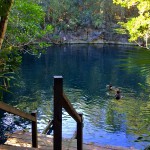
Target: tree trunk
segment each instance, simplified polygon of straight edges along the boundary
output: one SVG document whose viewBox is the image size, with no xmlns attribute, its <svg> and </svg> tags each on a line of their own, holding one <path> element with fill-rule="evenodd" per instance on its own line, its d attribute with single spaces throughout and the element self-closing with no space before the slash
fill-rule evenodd
<svg viewBox="0 0 150 150">
<path fill-rule="evenodd" d="M 8 22 L 8 18 L 10 10 L 14 1 L 15 0 L 12 0 L 8 3 L 10 4 L 6 6 L 8 6 L 6 11 L 4 15 L 2 16 L 0 16 L 0 49 L 1 51 L 3 41 L 5 36 L 6 31 Z"/>
<path fill-rule="evenodd" d="M 6 16 L 2 17 L 1 16 L 0 27 L 0 49 L 1 49 L 4 38 L 7 27 L 8 19 L 8 17 Z"/>
</svg>

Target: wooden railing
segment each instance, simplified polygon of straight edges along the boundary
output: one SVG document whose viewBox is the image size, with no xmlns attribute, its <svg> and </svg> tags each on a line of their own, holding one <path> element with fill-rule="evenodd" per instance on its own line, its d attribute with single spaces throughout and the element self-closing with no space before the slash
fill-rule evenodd
<svg viewBox="0 0 150 150">
<path fill-rule="evenodd" d="M 36 148 L 38 147 L 37 132 L 37 117 L 36 112 L 32 112 L 31 115 L 23 112 L 18 109 L 15 108 L 3 102 L 0 102 L 0 109 L 6 111 L 6 112 L 11 113 L 13 114 L 29 120 L 32 121 L 32 147 Z"/>
<path fill-rule="evenodd" d="M 68 113 L 77 123 L 77 150 L 81 150 L 83 149 L 82 145 L 83 139 L 83 134 L 82 130 L 83 126 L 83 120 L 82 115 L 81 113 L 77 113 L 68 99 L 63 92 L 63 77 L 61 76 L 54 76 L 54 119 L 53 123 L 54 129 L 54 139 L 53 143 L 54 150 L 61 150 L 62 148 L 62 108 L 64 108 Z"/>
</svg>

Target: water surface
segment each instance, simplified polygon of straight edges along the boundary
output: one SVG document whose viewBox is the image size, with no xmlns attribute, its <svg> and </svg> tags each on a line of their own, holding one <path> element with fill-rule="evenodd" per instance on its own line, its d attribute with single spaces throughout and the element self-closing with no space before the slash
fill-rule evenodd
<svg viewBox="0 0 150 150">
<path fill-rule="evenodd" d="M 129 147 L 134 147 L 138 149 L 143 149 L 150 143 L 150 102 L 149 93 L 150 85 L 149 74 L 150 76 L 149 68 L 150 64 L 148 60 L 149 58 L 150 52 L 134 47 L 104 45 L 66 45 L 62 46 L 52 46 L 46 49 L 46 54 L 42 54 L 40 58 L 25 54 L 23 57 L 23 62 L 21 66 L 20 75 L 17 79 L 17 83 L 19 87 L 17 86 L 12 89 L 13 93 L 5 95 L 5 102 L 17 107 L 22 110 L 29 112 L 36 109 L 38 113 L 38 131 L 42 132 L 48 121 L 52 119 L 53 115 L 53 75 L 62 75 L 64 79 L 64 90 L 76 110 L 83 113 L 84 117 L 83 139 L 84 143 L 94 143 L 98 145 L 109 145 Z M 28 121 L 9 114 L 1 112 L 0 115 L 1 119 L 1 123 L 5 132 L 18 130 L 23 128 L 30 131 L 32 125 Z M 68 115 L 63 109 L 63 137 L 71 139 L 76 129 L 76 124 L 74 120 L 68 116 Z M 115 93 L 108 91 L 106 87 L 110 83 L 117 88 L 119 88 L 123 97 L 120 101 L 116 101 L 114 97 Z"/>
</svg>

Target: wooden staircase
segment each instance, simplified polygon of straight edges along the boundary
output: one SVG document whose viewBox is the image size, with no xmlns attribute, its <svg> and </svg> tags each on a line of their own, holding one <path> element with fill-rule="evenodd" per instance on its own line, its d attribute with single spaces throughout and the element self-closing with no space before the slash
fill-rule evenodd
<svg viewBox="0 0 150 150">
<path fill-rule="evenodd" d="M 106 147 L 99 146 L 95 146 L 92 144 L 83 144 L 83 135 L 82 131 L 83 125 L 83 118 L 81 113 L 77 113 L 70 102 L 66 96 L 63 92 L 63 80 L 62 76 L 54 76 L 54 119 L 53 124 L 54 128 L 53 129 L 54 133 L 53 137 L 47 135 L 39 134 L 37 132 L 37 121 L 36 112 L 34 112 L 30 114 L 25 113 L 9 105 L 2 102 L 0 102 L 0 109 L 5 111 L 19 116 L 26 119 L 30 120 L 32 125 L 32 133 L 21 131 L 19 131 L 8 136 L 8 138 L 4 145 L 0 145 L 0 150 L 30 150 L 34 149 L 47 150 L 53 150 L 51 149 L 58 150 L 136 150 L 133 148 L 128 148 L 105 146 Z M 77 133 L 76 138 L 78 139 L 63 139 L 62 136 L 62 108 L 64 108 L 72 118 L 76 121 L 77 125 Z"/>
</svg>

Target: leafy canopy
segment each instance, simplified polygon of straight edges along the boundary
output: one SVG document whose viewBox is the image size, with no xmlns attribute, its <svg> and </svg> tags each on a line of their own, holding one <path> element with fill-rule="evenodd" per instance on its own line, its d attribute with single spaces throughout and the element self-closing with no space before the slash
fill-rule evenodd
<svg viewBox="0 0 150 150">
<path fill-rule="evenodd" d="M 51 33 L 52 31 L 52 27 L 51 25 L 47 25 L 43 28 L 45 13 L 42 7 L 38 3 L 33 0 L 25 0 L 27 1 L 21 0 L 15 0 L 15 2 L 13 6 L 9 17 L 9 21 L 7 30 L 6 35 L 6 39 L 4 42 L 5 49 L 6 48 L 11 48 L 15 47 L 16 49 L 17 47 L 19 48 L 25 45 L 34 44 L 34 43 L 36 40 L 41 38 L 48 33 Z M 40 46 L 40 41 L 39 44 Z"/>
<path fill-rule="evenodd" d="M 19 68 L 20 63 L 21 65 L 22 58 L 20 54 L 22 54 L 17 50 L 20 50 L 26 46 L 29 47 L 30 44 L 33 50 L 29 52 L 36 55 L 38 52 L 37 47 L 31 45 L 35 42 L 37 43 L 39 49 L 39 47 L 41 47 L 45 46 L 45 42 L 41 42 L 40 38 L 41 38 L 47 34 L 52 32 L 52 27 L 53 26 L 44 24 L 45 14 L 45 13 L 42 6 L 38 4 L 38 2 L 34 0 L 15 0 L 15 1 L 12 8 L 10 12 L 7 30 L 4 41 L 2 49 L 0 52 L 0 99 L 2 99 L 3 93 L 3 91 L 7 91 L 10 86 L 9 82 L 13 79 L 14 79 L 14 76 Z M 2 16 L 7 16 L 9 6 L 11 1 L 13 0 L 0 0 L 0 20 Z"/>
<path fill-rule="evenodd" d="M 11 3 L 11 0 L 0 0 L 0 16 L 5 16 L 8 11 L 8 9 Z"/>
<path fill-rule="evenodd" d="M 123 7 L 127 7 L 129 9 L 136 7 L 138 10 L 138 15 L 135 17 L 128 18 L 127 22 L 121 22 L 122 27 L 127 30 L 130 36 L 129 42 L 130 41 L 138 41 L 140 39 L 144 41 L 145 41 L 146 45 L 145 45 L 148 49 L 148 43 L 150 36 L 150 0 L 129 0 L 131 1 L 125 0 L 114 0 L 112 1 L 116 4 L 120 4 Z"/>
</svg>

